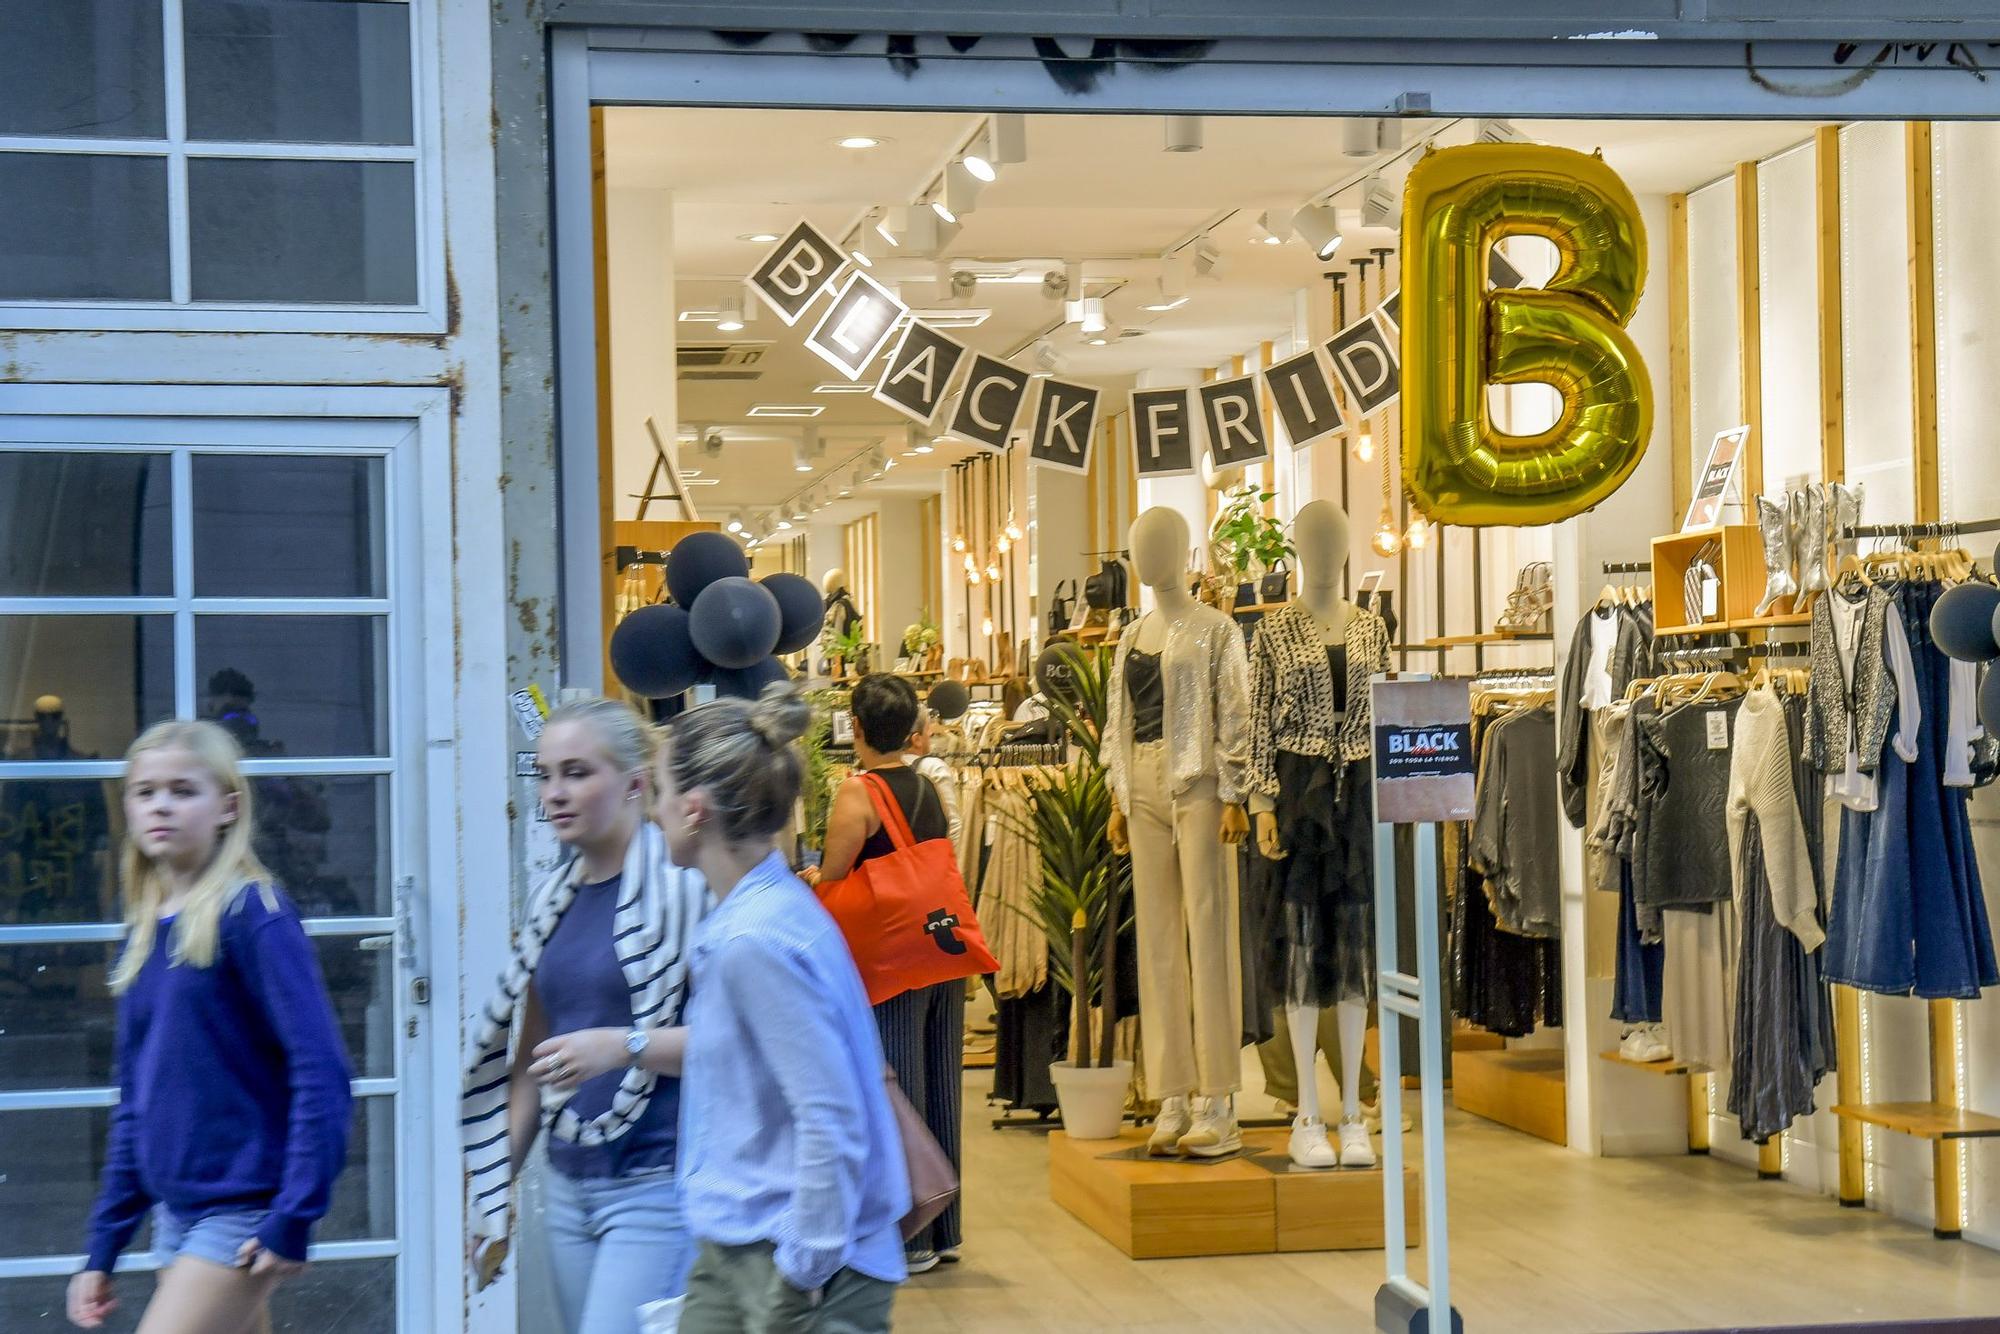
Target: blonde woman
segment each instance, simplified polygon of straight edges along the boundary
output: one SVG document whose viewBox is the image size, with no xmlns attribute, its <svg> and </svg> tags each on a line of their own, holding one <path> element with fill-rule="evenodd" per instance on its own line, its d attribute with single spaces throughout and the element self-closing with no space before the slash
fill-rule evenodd
<svg viewBox="0 0 2000 1334">
<path fill-rule="evenodd" d="M 681 1334 L 887 1334 L 897 1285 L 907 1276 L 900 1222 L 911 1206 L 902 1142 L 887 1096 L 881 1043 L 860 977 L 839 929 L 809 888 L 791 873 L 775 842 L 799 794 L 803 765 L 797 746 L 811 709 L 788 685 L 769 685 L 758 701 L 721 700 L 692 709 L 671 722 L 659 762 L 657 816 L 678 860 L 700 869 L 716 900 L 692 947 L 693 995 L 689 1012 L 682 1164 L 688 1228 L 701 1245 L 680 1323 Z"/>
<path fill-rule="evenodd" d="M 312 1225 L 327 1211 L 332 1184 L 344 1165 L 351 1111 L 349 1066 L 312 947 L 296 911 L 252 853 L 252 795 L 240 771 L 241 751 L 227 731 L 209 722 L 167 722 L 147 730 L 127 753 L 122 791 L 127 836 L 121 862 L 128 936 L 110 984 L 118 999 L 117 1074 L 122 1095 L 112 1118 L 101 1191 L 91 1218 L 85 1268 L 70 1281 L 67 1313 L 74 1324 L 95 1329 L 116 1309 L 111 1270 L 150 1208 L 154 1211 L 153 1244 L 164 1269 L 141 1325 L 147 1334 L 238 1334 L 269 1329 L 268 1298 L 277 1283 L 303 1269 Z"/>
<path fill-rule="evenodd" d="M 677 1026 L 686 982 L 686 938 L 707 907 L 702 878 L 674 865 L 660 831 L 647 820 L 647 781 L 655 747 L 652 729 L 622 702 L 594 698 L 563 705 L 551 713 L 537 747 L 540 804 L 568 855 L 536 892 L 499 995 L 485 1007 L 465 1085 L 462 1118 L 475 1267 L 488 1280 L 505 1256 L 512 1184 L 545 1124 L 549 1130 L 545 1234 L 560 1313 L 568 1334 L 637 1334 L 639 1307 L 681 1294 L 692 1258 L 676 1177 L 682 1036 Z M 507 1060 L 517 1010 L 520 1034 Z"/>
</svg>

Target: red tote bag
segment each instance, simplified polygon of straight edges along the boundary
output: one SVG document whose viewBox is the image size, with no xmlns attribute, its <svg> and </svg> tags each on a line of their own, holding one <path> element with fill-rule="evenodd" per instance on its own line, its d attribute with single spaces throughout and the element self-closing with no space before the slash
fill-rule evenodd
<svg viewBox="0 0 2000 1334">
<path fill-rule="evenodd" d="M 918 842 L 885 780 L 868 772 L 860 776 L 895 850 L 859 864 L 844 879 L 821 883 L 818 894 L 846 937 L 873 1005 L 923 986 L 994 972 L 998 969 L 972 909 L 951 842 L 946 838 Z"/>
</svg>

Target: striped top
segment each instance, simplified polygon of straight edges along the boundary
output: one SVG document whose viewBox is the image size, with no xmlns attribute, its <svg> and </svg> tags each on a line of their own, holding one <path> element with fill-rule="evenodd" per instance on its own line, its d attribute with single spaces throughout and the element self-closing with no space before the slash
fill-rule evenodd
<svg viewBox="0 0 2000 1334">
<path fill-rule="evenodd" d="M 820 1289 L 845 1267 L 892 1284 L 907 1277 L 900 1223 L 911 1204 L 901 1137 L 888 1100 L 878 1026 L 848 948 L 832 918 L 774 850 L 714 908 L 695 934 L 682 1095 L 680 1171 L 686 1226 L 695 1238 L 723 1245 L 772 1244 L 779 1274 L 801 1291 Z"/>
</svg>

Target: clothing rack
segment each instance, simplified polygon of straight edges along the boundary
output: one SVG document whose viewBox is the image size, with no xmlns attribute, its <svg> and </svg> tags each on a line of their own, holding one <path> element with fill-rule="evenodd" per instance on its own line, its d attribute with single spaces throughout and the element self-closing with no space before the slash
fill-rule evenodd
<svg viewBox="0 0 2000 1334">
<path fill-rule="evenodd" d="M 664 567 L 668 562 L 669 552 L 662 550 L 652 550 L 626 545 L 621 545 L 614 548 L 616 570 L 620 573 L 634 565 L 652 565 Z"/>
<path fill-rule="evenodd" d="M 1478 670 L 1470 680 L 1474 686 L 1499 687 L 1514 685 L 1533 687 L 1553 685 L 1555 681 L 1555 671 L 1553 667 L 1515 667 Z"/>
<path fill-rule="evenodd" d="M 1920 540 L 1956 537 L 1963 534 L 1974 533 L 2000 532 L 2000 518 L 1981 520 L 1850 526 L 1836 535 L 1836 540 L 1879 538 L 1897 538 L 1907 543 Z"/>
<path fill-rule="evenodd" d="M 1606 575 L 1649 573 L 1653 570 L 1652 561 L 1605 561 L 1602 565 L 1602 572 Z"/>
</svg>

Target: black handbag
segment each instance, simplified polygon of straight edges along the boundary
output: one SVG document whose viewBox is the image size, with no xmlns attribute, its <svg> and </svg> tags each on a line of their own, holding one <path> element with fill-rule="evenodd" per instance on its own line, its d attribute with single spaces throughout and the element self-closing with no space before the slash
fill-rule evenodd
<svg viewBox="0 0 2000 1334">
<path fill-rule="evenodd" d="M 1058 581 L 1052 596 L 1048 616 L 1048 632 L 1050 636 L 1058 635 L 1069 629 L 1074 613 L 1074 602 L 1077 592 L 1076 580 Z M 1064 593 L 1065 585 L 1069 591 Z"/>
<path fill-rule="evenodd" d="M 1281 603 L 1289 599 L 1289 565 L 1282 559 L 1260 578 L 1257 585 L 1258 601 L 1263 604 Z"/>
<path fill-rule="evenodd" d="M 1126 605 L 1127 600 L 1127 579 L 1124 565 L 1115 559 L 1106 559 L 1098 572 L 1091 575 L 1085 580 L 1083 594 L 1087 606 L 1098 611 Z"/>
</svg>

